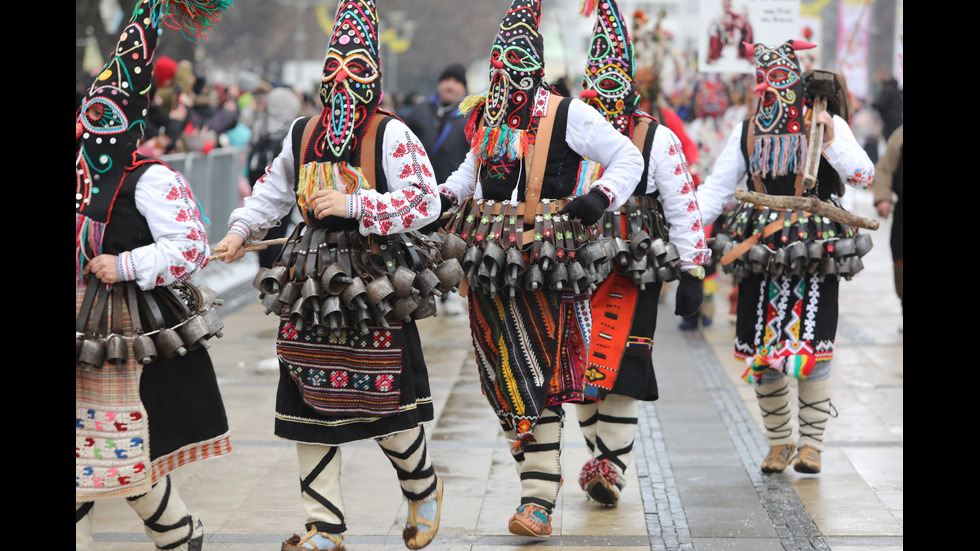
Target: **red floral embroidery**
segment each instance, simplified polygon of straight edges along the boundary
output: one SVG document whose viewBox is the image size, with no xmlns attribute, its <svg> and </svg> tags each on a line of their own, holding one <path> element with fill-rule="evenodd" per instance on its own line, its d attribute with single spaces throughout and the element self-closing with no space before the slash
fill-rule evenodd
<svg viewBox="0 0 980 551">
<path fill-rule="evenodd" d="M 407 146 L 403 143 L 399 143 L 392 155 L 397 158 L 405 156 L 409 151 Z"/>
<path fill-rule="evenodd" d="M 399 174 L 399 178 L 406 179 L 414 174 L 413 165 L 411 164 L 406 164 L 402 169 Z"/>
<path fill-rule="evenodd" d="M 331 374 L 331 382 L 334 387 L 346 387 L 348 382 L 348 374 L 344 371 L 332 371 Z"/>
<path fill-rule="evenodd" d="M 292 323 L 286 322 L 283 326 L 280 333 L 283 338 L 289 340 L 294 340 L 298 337 L 298 332 L 295 327 Z"/>
<path fill-rule="evenodd" d="M 393 197 L 391 201 L 393 206 L 397 209 L 402 209 L 405 204 L 405 202 L 396 198 Z"/>
<path fill-rule="evenodd" d="M 202 233 L 196 229 L 192 229 L 186 236 L 187 239 L 198 241 L 203 241 Z"/>
<path fill-rule="evenodd" d="M 691 181 L 685 181 L 684 185 L 682 186 L 681 193 L 683 194 L 687 194 L 693 192 L 695 189 L 695 187 Z"/>
<path fill-rule="evenodd" d="M 404 227 L 409 228 L 412 226 L 412 222 L 415 220 L 415 216 L 411 213 L 407 213 L 401 217 Z"/>
<path fill-rule="evenodd" d="M 375 381 L 375 385 L 377 389 L 382 392 L 386 392 L 390 391 L 393 385 L 393 376 L 390 374 L 384 374 L 378 376 Z"/>
<path fill-rule="evenodd" d="M 393 225 L 390 220 L 381 220 L 380 225 L 381 235 L 387 235 L 391 229 Z"/>
<path fill-rule="evenodd" d="M 675 166 L 674 173 L 676 175 L 681 175 L 683 172 L 683 167 L 679 164 Z"/>
<path fill-rule="evenodd" d="M 699 239 L 695 247 L 695 248 L 700 249 L 704 248 L 705 247 L 705 243 L 703 239 Z"/>
<path fill-rule="evenodd" d="M 369 228 L 374 227 L 375 223 L 373 219 L 374 218 L 363 217 L 362 219 L 362 223 L 365 228 Z"/>
<path fill-rule="evenodd" d="M 687 209 L 688 212 L 693 212 L 697 209 L 697 205 L 696 201 L 691 201 L 688 206 Z"/>
<path fill-rule="evenodd" d="M 186 272 L 186 268 L 179 266 L 175 266 L 171 265 L 169 269 L 170 273 L 175 277 L 179 278 L 181 276 Z"/>
<path fill-rule="evenodd" d="M 422 216 L 428 216 L 428 207 L 427 203 L 423 201 L 424 202 L 420 202 L 417 206 L 418 211 L 420 212 Z"/>
<path fill-rule="evenodd" d="M 696 219 L 694 224 L 692 225 L 691 230 L 691 231 L 695 232 L 702 231 L 703 227 L 702 225 L 702 221 L 700 219 Z"/>
<path fill-rule="evenodd" d="M 675 155 L 679 152 L 678 151 L 674 144 L 671 144 L 669 148 L 668 153 L 670 155 Z"/>
<path fill-rule="evenodd" d="M 431 172 L 427 167 L 427 166 L 423 164 L 424 165 L 420 165 L 422 171 L 424 175 L 428 177 L 432 177 L 432 173 Z"/>
<path fill-rule="evenodd" d="M 390 346 L 392 342 L 392 336 L 390 332 L 386 331 L 379 331 L 374 333 L 373 338 L 373 343 L 376 348 L 386 348 Z"/>
<path fill-rule="evenodd" d="M 187 250 L 182 252 L 183 257 L 190 262 L 194 262 L 200 255 L 199 251 L 195 249 Z"/>
<path fill-rule="evenodd" d="M 161 277 L 158 276 L 155 282 L 157 286 L 163 285 L 165 284 L 165 280 Z"/>
<path fill-rule="evenodd" d="M 191 219 L 190 213 L 185 209 L 180 209 L 176 215 L 175 220 L 179 222 L 183 222 L 187 221 Z"/>
<path fill-rule="evenodd" d="M 180 199 L 182 195 L 181 190 L 175 186 L 171 188 L 166 196 L 166 199 L 172 201 Z"/>
<path fill-rule="evenodd" d="M 707 259 L 705 253 L 699 253 L 694 259 L 694 263 L 698 265 L 700 265 L 704 263 Z"/>
<path fill-rule="evenodd" d="M 416 192 L 411 190 L 405 190 L 403 194 L 406 200 L 410 201 L 410 202 L 414 200 L 416 196 Z"/>
</svg>

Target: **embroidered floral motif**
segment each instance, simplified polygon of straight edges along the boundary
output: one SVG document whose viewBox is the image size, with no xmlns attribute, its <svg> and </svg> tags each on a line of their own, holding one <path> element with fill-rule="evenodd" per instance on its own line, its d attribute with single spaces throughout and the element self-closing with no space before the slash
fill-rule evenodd
<svg viewBox="0 0 980 551">
<path fill-rule="evenodd" d="M 379 391 L 383 392 L 387 392 L 391 390 L 393 386 L 394 377 L 390 374 L 382 374 L 377 377 L 375 381 L 375 386 Z"/>
<path fill-rule="evenodd" d="M 361 390 L 366 390 L 370 389 L 371 385 L 371 377 L 366 374 L 357 374 L 352 377 L 352 383 L 354 388 Z"/>
<path fill-rule="evenodd" d="M 373 345 L 377 348 L 387 348 L 391 346 L 392 342 L 392 334 L 388 331 L 374 331 Z"/>
<path fill-rule="evenodd" d="M 348 376 L 346 371 L 331 371 L 331 382 L 334 387 L 346 387 L 348 383 Z"/>
<path fill-rule="evenodd" d="M 298 337 L 298 332 L 295 327 L 292 323 L 287 323 L 282 326 L 281 333 L 282 338 L 289 340 L 294 340 Z"/>
</svg>

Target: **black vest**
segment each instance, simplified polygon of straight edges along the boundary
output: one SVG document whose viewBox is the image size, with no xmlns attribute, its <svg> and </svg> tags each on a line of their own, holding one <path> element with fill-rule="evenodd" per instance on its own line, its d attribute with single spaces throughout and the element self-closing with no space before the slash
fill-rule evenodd
<svg viewBox="0 0 980 551">
<path fill-rule="evenodd" d="M 577 184 L 579 171 L 583 158 L 568 146 L 565 140 L 569 105 L 572 98 L 562 98 L 556 111 L 553 129 L 548 151 L 545 173 L 542 179 L 541 198 L 552 199 L 560 199 L 573 194 Z M 523 159 L 510 163 L 503 163 L 492 165 L 480 163 L 480 179 L 485 199 L 502 200 L 510 200 L 513 188 L 518 187 L 518 201 L 525 201 L 527 174 L 529 167 Z M 535 125 L 540 118 L 536 116 Z"/>
</svg>

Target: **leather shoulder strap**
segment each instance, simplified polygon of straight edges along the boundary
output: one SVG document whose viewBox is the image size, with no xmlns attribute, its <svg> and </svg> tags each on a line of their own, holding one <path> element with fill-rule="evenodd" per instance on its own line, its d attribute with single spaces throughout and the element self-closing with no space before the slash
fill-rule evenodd
<svg viewBox="0 0 980 551">
<path fill-rule="evenodd" d="M 524 220 L 525 224 L 533 223 L 537 205 L 540 201 L 541 188 L 547 163 L 548 151 L 557 110 L 562 98 L 555 94 L 550 94 L 546 115 L 539 118 L 534 144 L 530 146 L 527 156 L 530 158 L 528 163 L 527 186 L 525 194 L 525 205 Z"/>
<path fill-rule="evenodd" d="M 385 178 L 384 189 L 380 189 L 376 177 L 380 174 L 383 178 L 383 170 L 379 173 L 377 169 L 376 161 L 382 159 L 383 140 L 383 136 L 379 139 L 378 134 L 387 124 L 391 117 L 378 112 L 372 119 L 364 140 L 361 146 L 360 157 L 360 168 L 366 179 L 373 188 L 383 192 L 387 192 L 387 183 Z"/>
<path fill-rule="evenodd" d="M 634 145 L 642 152 L 644 164 L 644 168 L 641 177 L 632 195 L 645 195 L 647 178 L 649 177 L 649 167 L 653 141 L 657 129 L 659 125 L 655 120 L 643 117 L 634 128 L 632 139 Z"/>
</svg>

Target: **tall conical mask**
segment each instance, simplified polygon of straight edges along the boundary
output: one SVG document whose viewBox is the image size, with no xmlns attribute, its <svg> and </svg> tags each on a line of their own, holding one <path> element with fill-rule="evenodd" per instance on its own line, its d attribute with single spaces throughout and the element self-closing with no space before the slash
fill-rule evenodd
<svg viewBox="0 0 980 551">
<path fill-rule="evenodd" d="M 634 82 L 635 76 L 634 56 L 626 22 L 614 0 L 587 0 L 579 12 L 588 17 L 598 7 L 584 78 L 582 100 L 599 110 L 618 131 L 629 136 L 632 129 L 632 117 L 640 98 Z"/>
<path fill-rule="evenodd" d="M 312 146 L 315 150 L 308 152 L 307 159 L 323 162 L 352 162 L 359 142 L 380 105 L 382 93 L 379 51 L 378 16 L 373 0 L 343 0 L 339 3 L 329 46 L 325 58 L 320 89 L 320 96 L 324 107 Z"/>
<path fill-rule="evenodd" d="M 799 41 L 788 41 L 772 49 L 761 44 L 744 46 L 752 49 L 756 62 L 756 91 L 760 97 L 758 108 L 752 123 L 756 142 L 749 168 L 750 173 L 762 177 L 776 177 L 794 173 L 801 173 L 804 169 L 807 147 L 807 141 L 804 117 L 805 84 L 799 59 L 795 50 L 814 47 L 811 43 Z"/>
<path fill-rule="evenodd" d="M 491 50 L 489 88 L 483 108 L 482 127 L 473 137 L 472 144 L 473 152 L 484 160 L 512 162 L 522 158 L 529 144 L 530 138 L 527 133 L 539 94 L 544 86 L 544 47 L 543 38 L 538 29 L 541 16 L 540 0 L 513 0 L 510 8 L 503 18 Z"/>
<path fill-rule="evenodd" d="M 232 2 L 228 0 L 143 0 L 136 5 L 129 24 L 123 29 L 117 45 L 106 64 L 88 90 L 76 115 L 76 212 L 98 222 L 108 222 L 113 200 L 126 172 L 137 163 L 136 153 L 138 143 L 142 139 L 149 102 L 149 91 L 152 81 L 154 53 L 162 24 L 182 30 L 185 35 L 200 37 Z"/>
</svg>

